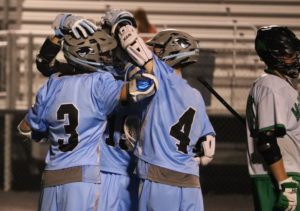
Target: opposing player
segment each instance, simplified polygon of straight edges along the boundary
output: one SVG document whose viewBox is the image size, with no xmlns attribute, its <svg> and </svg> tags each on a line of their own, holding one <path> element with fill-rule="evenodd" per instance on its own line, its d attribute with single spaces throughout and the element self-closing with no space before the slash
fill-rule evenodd
<svg viewBox="0 0 300 211">
<path fill-rule="evenodd" d="M 63 50 L 65 58 L 74 70 L 72 75 L 68 75 L 59 73 L 53 74 L 37 93 L 36 102 L 23 121 L 19 124 L 18 128 L 21 134 L 29 136 L 38 141 L 45 136 L 50 140 L 51 145 L 46 158 L 46 165 L 42 181 L 43 187 L 40 200 L 39 210 L 100 210 L 99 202 L 100 198 L 100 154 L 100 144 L 103 140 L 107 122 L 107 117 L 120 102 L 129 98 L 140 99 L 144 90 L 138 90 L 136 86 L 143 75 L 137 75 L 128 83 L 116 81 L 111 74 L 101 68 L 107 65 L 110 53 L 117 45 L 116 40 L 100 30 L 89 36 L 77 39 L 72 35 L 68 34 L 64 35 Z M 145 95 L 150 96 L 148 91 Z"/>
<path fill-rule="evenodd" d="M 168 30 L 159 32 L 148 44 L 153 46 L 156 56 L 146 47 L 142 40 L 138 35 L 136 29 L 129 24 L 120 28 L 118 35 L 122 46 L 138 66 L 145 68 L 146 72 L 154 74 L 158 80 L 159 88 L 149 103 L 144 119 L 139 142 L 135 152 L 139 159 L 137 168 L 138 174 L 143 180 L 142 185 L 140 188 L 139 210 L 204 210 L 203 205 L 203 201 L 199 178 L 199 162 L 203 164 L 208 164 L 213 158 L 215 146 L 214 131 L 206 113 L 204 103 L 200 93 L 196 90 L 190 87 L 187 83 L 181 76 L 181 68 L 196 61 L 197 55 L 199 50 L 196 42 L 194 38 L 186 33 L 175 30 Z M 200 159 L 196 159 L 195 156 L 201 154 Z M 203 149 L 204 154 L 200 153 L 199 149 Z"/>
<path fill-rule="evenodd" d="M 249 171 L 253 184 L 253 194 L 255 205 L 255 210 L 259 211 L 282 210 L 292 211 L 296 210 L 300 210 L 299 201 L 300 164 L 299 160 L 300 140 L 300 115 L 299 111 L 300 105 L 300 98 L 296 86 L 293 84 L 291 79 L 296 79 L 299 74 L 300 66 L 299 59 L 300 41 L 291 30 L 286 27 L 280 26 L 267 26 L 259 29 L 256 36 L 255 43 L 255 49 L 258 55 L 266 65 L 265 73 L 260 76 L 252 85 L 248 99 L 246 112 L 247 122 L 248 150 L 248 165 Z"/>
</svg>

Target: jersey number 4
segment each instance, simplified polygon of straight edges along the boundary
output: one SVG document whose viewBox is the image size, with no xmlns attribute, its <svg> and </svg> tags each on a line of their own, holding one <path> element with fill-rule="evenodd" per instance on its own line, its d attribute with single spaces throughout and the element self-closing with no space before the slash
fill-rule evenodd
<svg viewBox="0 0 300 211">
<path fill-rule="evenodd" d="M 66 134 L 70 134 L 67 144 L 64 144 L 64 139 L 58 139 L 59 149 L 64 152 L 71 151 L 78 145 L 78 134 L 76 131 L 76 129 L 78 125 L 78 111 L 76 107 L 72 104 L 64 104 L 60 106 L 57 112 L 57 120 L 64 120 L 65 118 L 65 114 L 68 115 L 69 123 L 68 125 L 64 125 L 64 127 Z"/>
<path fill-rule="evenodd" d="M 187 146 L 189 145 L 190 141 L 189 135 L 191 128 L 192 123 L 194 119 L 195 111 L 193 108 L 189 108 L 179 119 L 171 128 L 170 133 L 171 137 L 172 136 L 177 140 L 178 140 L 177 144 L 176 144 L 178 148 L 178 151 L 182 152 L 186 154 L 188 153 L 187 150 Z"/>
</svg>

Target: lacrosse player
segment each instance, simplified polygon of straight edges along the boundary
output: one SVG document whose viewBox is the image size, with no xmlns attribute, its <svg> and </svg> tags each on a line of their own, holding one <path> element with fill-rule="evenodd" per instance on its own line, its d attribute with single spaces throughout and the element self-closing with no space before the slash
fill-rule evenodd
<svg viewBox="0 0 300 211">
<path fill-rule="evenodd" d="M 160 32 L 147 43 L 153 47 L 153 54 L 138 35 L 136 29 L 130 25 L 125 25 L 120 28 L 118 35 L 121 44 L 131 58 L 137 66 L 144 68 L 147 73 L 154 74 L 158 81 L 159 87 L 149 103 L 144 119 L 140 136 L 135 153 L 139 157 L 137 169 L 139 177 L 142 178 L 142 184 L 140 188 L 139 210 L 192 210 L 197 211 L 204 210 L 203 205 L 203 200 L 199 178 L 199 164 L 206 165 L 212 160 L 215 148 L 215 133 L 206 113 L 204 102 L 200 93 L 188 85 L 186 80 L 181 77 L 181 71 L 183 67 L 196 61 L 199 50 L 197 43 L 193 37 L 183 32 L 176 30 L 165 30 Z"/>
<path fill-rule="evenodd" d="M 77 38 L 72 34 L 63 34 L 63 41 L 62 45 L 64 56 L 74 72 L 52 74 L 49 79 L 38 92 L 35 104 L 18 127 L 20 133 L 38 141 L 46 136 L 51 145 L 46 158 L 46 165 L 42 180 L 43 187 L 40 199 L 39 210 L 100 210 L 100 194 L 101 190 L 100 183 L 100 150 L 106 128 L 108 115 L 112 113 L 113 109 L 118 106 L 120 101 L 126 101 L 130 99 L 137 101 L 143 98 L 143 93 L 150 97 L 151 90 L 145 87 L 140 91 L 137 86 L 143 78 L 143 74 L 135 74 L 129 83 L 115 80 L 112 74 L 108 72 L 111 52 L 117 45 L 116 40 L 102 30 L 98 30 L 85 38 Z M 45 45 L 52 45 L 52 42 L 44 45 L 41 51 L 45 50 Z M 148 88 L 154 89 L 153 82 Z M 63 22 L 69 17 L 63 17 Z M 41 53 L 40 58 L 45 59 Z"/>
<path fill-rule="evenodd" d="M 253 184 L 253 194 L 255 206 L 255 210 L 259 211 L 282 210 L 291 211 L 300 210 L 299 201 L 300 164 L 299 160 L 300 150 L 300 97 L 296 87 L 291 80 L 298 78 L 300 67 L 299 59 L 300 41 L 291 30 L 286 27 L 273 25 L 263 27 L 258 30 L 255 41 L 255 49 L 261 60 L 265 63 L 267 67 L 264 72 L 253 84 L 248 98 L 246 114 L 247 122 L 248 150 L 247 154 L 249 171 Z"/>
</svg>

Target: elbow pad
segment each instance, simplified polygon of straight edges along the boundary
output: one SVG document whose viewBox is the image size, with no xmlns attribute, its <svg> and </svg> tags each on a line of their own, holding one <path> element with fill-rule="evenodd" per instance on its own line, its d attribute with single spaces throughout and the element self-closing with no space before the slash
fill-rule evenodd
<svg viewBox="0 0 300 211">
<path fill-rule="evenodd" d="M 36 61 L 36 66 L 39 72 L 42 73 L 43 76 L 48 77 L 57 72 L 55 68 L 55 66 L 53 66 L 46 60 L 38 55 L 37 54 Z"/>
<path fill-rule="evenodd" d="M 41 72 L 45 77 L 49 77 L 51 75 L 56 72 L 54 66 L 55 59 L 61 48 L 61 46 L 56 44 L 51 41 L 49 37 L 48 37 L 43 44 L 38 55 L 36 57 L 36 66 L 39 72 Z"/>
<path fill-rule="evenodd" d="M 53 43 L 50 39 L 49 36 L 44 42 L 40 50 L 39 55 L 41 57 L 50 62 L 56 57 L 59 52 L 61 48 L 61 45 Z"/>
<path fill-rule="evenodd" d="M 268 165 L 271 165 L 281 159 L 282 157 L 280 149 L 278 145 L 276 136 L 274 131 L 262 131 L 264 132 L 259 132 L 258 136 L 257 147 L 258 151 L 263 157 L 265 161 Z"/>
</svg>

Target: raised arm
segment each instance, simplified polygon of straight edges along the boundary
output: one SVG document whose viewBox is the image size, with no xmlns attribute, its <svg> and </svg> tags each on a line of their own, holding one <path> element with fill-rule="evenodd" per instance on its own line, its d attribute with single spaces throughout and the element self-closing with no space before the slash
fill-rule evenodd
<svg viewBox="0 0 300 211">
<path fill-rule="evenodd" d="M 81 36 L 86 38 L 89 34 L 93 34 L 96 31 L 98 27 L 91 21 L 78 16 L 67 13 L 62 14 L 58 14 L 52 24 L 52 28 L 54 29 L 54 35 L 47 37 L 42 46 L 39 53 L 36 57 L 36 64 L 37 68 L 44 76 L 48 77 L 54 73 L 59 72 L 66 74 L 74 73 L 74 68 L 67 63 L 56 60 L 57 55 L 61 49 L 61 44 L 64 38 L 64 35 L 72 33 L 78 40 Z"/>
</svg>

